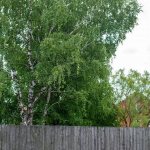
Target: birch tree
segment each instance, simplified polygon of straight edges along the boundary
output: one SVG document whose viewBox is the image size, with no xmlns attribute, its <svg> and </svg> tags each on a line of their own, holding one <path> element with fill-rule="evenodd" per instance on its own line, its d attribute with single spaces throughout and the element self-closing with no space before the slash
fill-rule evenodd
<svg viewBox="0 0 150 150">
<path fill-rule="evenodd" d="M 12 89 L 12 97 L 17 101 L 16 105 L 20 113 L 21 123 L 25 125 L 30 125 L 34 123 L 43 123 L 50 122 L 47 116 L 51 116 L 50 111 L 57 112 L 52 118 L 65 118 L 62 120 L 67 120 L 66 116 L 61 116 L 61 107 L 70 118 L 74 118 L 70 124 L 75 124 L 75 120 L 79 120 L 84 124 L 85 120 L 89 122 L 101 114 L 105 113 L 107 117 L 111 114 L 111 110 L 106 112 L 103 108 L 109 104 L 112 99 L 112 95 L 108 93 L 111 89 L 107 90 L 110 70 L 109 61 L 114 54 L 119 43 L 123 41 L 127 32 L 131 31 L 135 25 L 140 8 L 136 0 L 118 0 L 116 1 L 104 0 L 34 0 L 0 0 L 0 7 L 1 12 L 0 17 L 0 54 L 3 59 L 1 59 L 2 64 L 1 73 L 5 72 L 7 74 L 7 78 L 10 82 L 9 89 Z M 99 113 L 95 113 L 95 117 L 90 116 L 90 108 L 94 109 L 96 105 Z M 73 108 L 70 101 L 76 104 Z M 105 91 L 101 88 L 106 86 Z M 70 108 L 75 111 L 73 113 Z M 4 82 L 5 80 L 0 81 Z"/>
</svg>

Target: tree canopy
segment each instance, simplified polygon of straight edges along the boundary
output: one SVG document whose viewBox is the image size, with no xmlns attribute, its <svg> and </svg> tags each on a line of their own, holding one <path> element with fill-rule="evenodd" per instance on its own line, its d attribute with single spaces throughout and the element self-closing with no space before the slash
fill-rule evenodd
<svg viewBox="0 0 150 150">
<path fill-rule="evenodd" d="M 0 88 L 1 96 L 0 102 L 1 112 L 1 123 L 13 123 L 17 124 L 21 122 L 26 125 L 35 124 L 58 124 L 81 125 L 114 125 L 116 114 L 112 104 L 114 99 L 113 93 L 109 81 L 110 68 L 109 63 L 110 58 L 114 55 L 118 44 L 124 40 L 126 33 L 132 30 L 135 25 L 140 8 L 136 0 L 118 0 L 116 1 L 104 0 L 20 0 L 0 0 L 1 9 L 0 20 L 0 53 L 1 57 Z"/>
<path fill-rule="evenodd" d="M 120 115 L 118 115 L 118 119 L 119 117 L 121 121 L 125 120 L 129 117 L 131 122 L 130 126 L 134 127 L 138 127 L 141 126 L 146 127 L 150 118 L 150 74 L 146 71 L 142 74 L 134 70 L 129 70 L 131 71 L 127 74 L 124 73 L 124 70 L 118 70 L 113 77 L 112 84 L 113 84 L 116 102 L 119 108 Z M 124 102 L 124 107 L 120 107 L 122 106 L 119 104 L 123 104 Z"/>
</svg>

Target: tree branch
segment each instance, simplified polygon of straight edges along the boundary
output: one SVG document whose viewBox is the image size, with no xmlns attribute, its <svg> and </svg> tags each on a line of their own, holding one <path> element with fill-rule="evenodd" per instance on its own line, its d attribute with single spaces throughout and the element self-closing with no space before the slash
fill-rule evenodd
<svg viewBox="0 0 150 150">
<path fill-rule="evenodd" d="M 33 107 L 35 104 L 43 93 L 45 92 L 47 88 L 46 87 L 42 87 L 40 91 L 36 96 L 34 99 L 33 103 Z"/>
<path fill-rule="evenodd" d="M 48 92 L 47 99 L 44 110 L 43 115 L 43 124 L 45 124 L 45 120 L 47 115 L 48 109 L 48 105 L 50 101 L 51 97 L 51 87 L 49 87 Z"/>
</svg>

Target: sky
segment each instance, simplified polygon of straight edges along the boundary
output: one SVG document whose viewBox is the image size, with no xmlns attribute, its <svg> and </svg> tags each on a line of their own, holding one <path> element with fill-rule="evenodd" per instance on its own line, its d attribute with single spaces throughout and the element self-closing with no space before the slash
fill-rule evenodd
<svg viewBox="0 0 150 150">
<path fill-rule="evenodd" d="M 128 33 L 126 38 L 124 42 L 118 46 L 116 53 L 116 55 L 112 62 L 113 71 L 115 71 L 119 69 L 125 69 L 125 72 L 127 72 L 131 69 L 137 70 L 138 72 L 143 73 L 146 69 L 149 73 L 150 71 L 150 0 L 138 0 L 139 2 L 142 6 L 142 11 L 138 16 L 138 23 L 132 31 L 131 33 Z"/>
</svg>

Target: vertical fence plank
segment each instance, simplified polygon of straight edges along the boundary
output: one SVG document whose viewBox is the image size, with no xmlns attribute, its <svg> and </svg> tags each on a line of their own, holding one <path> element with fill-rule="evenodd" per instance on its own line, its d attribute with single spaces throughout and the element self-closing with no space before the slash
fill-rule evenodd
<svg viewBox="0 0 150 150">
<path fill-rule="evenodd" d="M 79 133 L 79 139 L 78 139 L 80 150 L 81 148 L 81 146 L 84 150 L 84 146 L 82 146 L 84 143 L 84 141 L 83 136 L 84 138 L 83 128 L 80 128 Z"/>
<path fill-rule="evenodd" d="M 145 142 L 146 150 L 149 150 L 150 146 L 150 128 L 146 128 L 145 131 Z"/>
<path fill-rule="evenodd" d="M 95 148 L 94 141 L 94 127 L 92 127 L 91 130 L 91 144 L 92 150 L 96 149 Z"/>
<path fill-rule="evenodd" d="M 28 146 L 27 141 L 27 137 L 28 133 L 27 135 L 28 131 L 27 133 L 27 127 L 25 126 L 20 126 L 20 129 L 18 128 L 15 129 L 19 130 L 19 138 L 18 135 L 18 131 L 15 130 L 16 136 L 17 136 L 16 140 L 17 141 L 15 142 L 20 141 L 19 144 L 20 142 L 18 149 L 25 150 L 27 149 L 27 144 Z"/>
<path fill-rule="evenodd" d="M 82 144 L 83 145 L 85 145 L 81 147 L 83 147 L 83 150 L 88 150 L 89 149 L 88 146 L 89 148 L 88 143 L 89 143 L 88 140 L 89 136 L 88 138 L 89 135 L 87 131 L 90 129 L 88 127 L 84 127 L 84 129 L 82 129 L 82 130 L 84 134 L 83 135 L 84 139 L 82 140 L 84 140 Z"/>
<path fill-rule="evenodd" d="M 136 150 L 139 150 L 139 139 L 140 141 L 139 137 L 140 139 L 139 134 L 139 127 L 137 131 L 136 129 Z"/>
<path fill-rule="evenodd" d="M 54 150 L 54 144 L 55 140 L 54 142 L 55 138 L 55 128 L 52 126 L 45 126 L 44 131 L 44 143 L 45 147 L 44 145 L 45 149 L 45 150 L 52 149 L 50 150 Z"/>
<path fill-rule="evenodd" d="M 140 128 L 140 149 L 144 149 L 143 146 L 144 141 L 143 140 L 144 136 L 143 135 L 143 128 Z"/>
<path fill-rule="evenodd" d="M 129 148 L 128 146 L 129 150 L 133 150 L 133 139 L 134 135 L 132 131 L 134 130 L 132 128 L 128 128 L 129 134 Z"/>
<path fill-rule="evenodd" d="M 9 144 L 9 150 L 15 150 L 16 148 L 16 141 L 15 132 L 16 126 L 9 126 L 9 134 L 10 132 L 9 136 L 10 136 L 8 144 Z"/>
<path fill-rule="evenodd" d="M 142 128 L 140 128 L 136 131 L 138 131 L 138 148 L 139 150 L 143 149 L 143 135 L 142 137 L 143 133 L 142 135 L 143 131 Z"/>
<path fill-rule="evenodd" d="M 142 149 L 145 150 L 146 150 L 145 143 L 145 130 L 146 129 L 142 128 L 142 140 L 143 138 L 142 143 Z"/>
<path fill-rule="evenodd" d="M 105 139 L 105 133 L 104 135 L 105 131 L 105 128 L 99 128 L 98 131 L 99 129 L 99 133 L 100 139 L 99 137 L 100 141 L 98 142 L 100 142 L 99 147 L 100 145 L 100 150 L 105 150 L 105 141 L 104 143 Z"/>
<path fill-rule="evenodd" d="M 2 148 L 0 149 L 4 150 L 7 150 L 7 126 L 2 126 Z"/>
<path fill-rule="evenodd" d="M 89 128 L 88 135 L 88 150 L 92 149 L 91 150 L 93 149 L 93 133 L 92 128 L 93 127 Z M 82 138 L 83 138 L 83 137 L 82 136 Z"/>
<path fill-rule="evenodd" d="M 94 142 L 94 149 L 97 150 L 98 150 L 98 146 L 97 133 L 97 127 L 93 127 L 94 137 L 93 136 L 94 140 L 93 138 Z"/>
<path fill-rule="evenodd" d="M 116 130 L 116 150 L 120 150 L 120 128 L 115 128 Z"/>
<path fill-rule="evenodd" d="M 119 137 L 120 141 L 119 145 L 120 147 L 119 146 L 120 150 L 124 150 L 123 139 L 123 129 L 125 128 L 120 128 L 119 133 Z"/>
<path fill-rule="evenodd" d="M 150 128 L 148 128 L 148 146 L 150 149 Z"/>
<path fill-rule="evenodd" d="M 66 131 L 66 127 L 64 126 L 62 126 L 61 133 L 62 141 L 61 150 L 65 150 L 66 148 L 66 133 L 65 135 Z"/>
<path fill-rule="evenodd" d="M 66 136 L 67 140 L 66 138 L 68 145 L 68 150 L 71 150 L 69 149 L 73 150 L 74 148 L 74 143 L 73 145 L 74 139 L 74 128 L 73 130 L 74 126 L 73 128 L 70 126 L 66 128 L 67 130 L 67 138 Z"/>
<path fill-rule="evenodd" d="M 110 149 L 114 150 L 115 146 L 115 136 L 113 132 L 113 128 L 109 128 L 109 136 L 110 148 L 108 149 L 112 148 Z"/>
<path fill-rule="evenodd" d="M 146 128 L 144 133 L 145 137 L 145 141 L 144 139 L 145 143 L 145 149 L 147 150 L 148 148 L 148 136 L 147 132 L 148 133 Z"/>
<path fill-rule="evenodd" d="M 60 139 L 60 127 L 59 126 L 55 126 L 54 129 L 55 132 L 54 137 L 55 137 L 54 140 L 54 150 L 59 150 L 61 140 Z"/>
<path fill-rule="evenodd" d="M 104 129 L 105 133 L 104 131 L 105 135 L 104 137 L 105 149 L 103 150 L 110 150 L 110 136 L 109 138 L 110 134 L 109 132 L 110 132 L 108 127 Z"/>
<path fill-rule="evenodd" d="M 130 145 L 129 139 L 130 141 L 129 136 L 129 128 L 126 128 L 125 132 L 124 133 L 125 146 L 125 150 L 128 150 L 129 148 L 129 143 Z"/>
<path fill-rule="evenodd" d="M 80 139 L 81 141 L 80 136 L 80 127 L 74 127 L 74 137 L 75 135 L 74 140 L 74 146 L 75 144 L 74 149 L 75 150 L 80 150 Z"/>
<path fill-rule="evenodd" d="M 97 146 L 98 150 L 101 149 L 101 132 L 100 128 L 97 128 Z"/>
<path fill-rule="evenodd" d="M 43 133 L 43 128 L 40 126 L 31 126 L 30 129 L 30 136 L 31 134 L 30 139 L 31 145 L 32 145 L 30 149 L 32 150 L 37 149 L 42 150 L 43 148 L 43 143 L 44 145 L 43 140 L 43 135 L 42 137 Z"/>
<path fill-rule="evenodd" d="M 0 125 L 0 150 L 2 149 L 2 128 L 1 130 L 2 127 Z"/>
<path fill-rule="evenodd" d="M 117 139 L 118 141 L 117 133 L 118 135 L 117 130 L 117 128 L 110 128 L 110 133 L 109 131 L 110 135 L 110 146 L 111 150 L 118 150 L 117 145 L 118 147 Z"/>
</svg>

